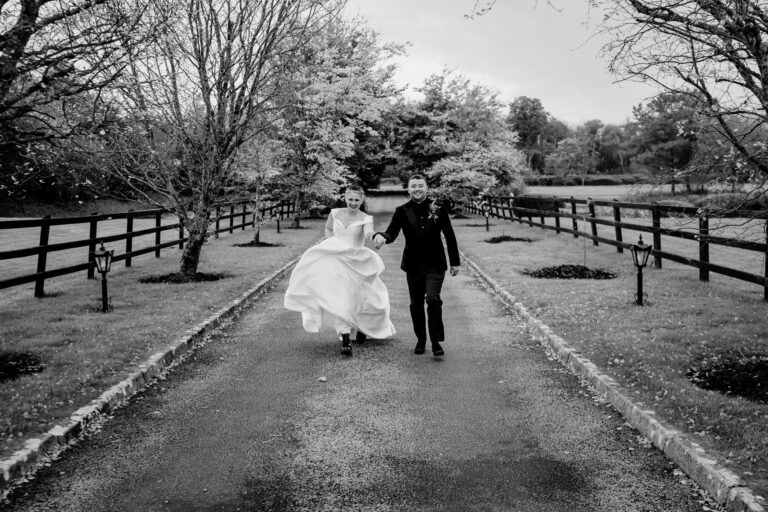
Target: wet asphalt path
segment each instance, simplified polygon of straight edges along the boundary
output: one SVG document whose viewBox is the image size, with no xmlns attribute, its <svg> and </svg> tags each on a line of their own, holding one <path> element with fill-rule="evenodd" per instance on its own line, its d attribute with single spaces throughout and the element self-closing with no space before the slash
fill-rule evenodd
<svg viewBox="0 0 768 512">
<path fill-rule="evenodd" d="M 466 272 L 446 280 L 443 295 L 448 338 L 445 358 L 414 355 L 404 274 L 399 269 L 400 243 L 382 249 L 397 335 L 393 339 L 367 341 L 349 360 L 340 357 L 334 334 L 313 335 L 303 332 L 298 315 L 281 309 L 286 280 L 253 304 L 241 316 L 166 378 L 119 410 L 103 429 L 71 450 L 29 484 L 18 490 L 3 510 L 26 511 L 354 511 L 701 511 L 697 492 L 678 475 L 660 452 L 645 445 L 617 414 L 598 401 L 528 336 L 518 318 L 509 313 Z M 392 204 L 381 201 L 377 206 L 390 209 Z"/>
</svg>

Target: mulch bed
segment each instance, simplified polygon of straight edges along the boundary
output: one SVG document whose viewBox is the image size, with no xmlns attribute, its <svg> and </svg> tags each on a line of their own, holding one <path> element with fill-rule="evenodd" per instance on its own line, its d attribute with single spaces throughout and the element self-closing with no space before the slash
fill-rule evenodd
<svg viewBox="0 0 768 512">
<path fill-rule="evenodd" d="M 222 273 L 208 273 L 198 272 L 193 275 L 189 275 L 177 272 L 169 274 L 150 276 L 138 280 L 142 283 L 162 283 L 177 284 L 195 282 L 205 282 L 216 281 L 230 277 L 232 277 L 228 274 Z"/>
<path fill-rule="evenodd" d="M 691 382 L 703 389 L 715 391 L 731 396 L 738 396 L 763 403 L 768 403 L 768 355 L 762 354 L 737 354 L 735 355 L 713 355 L 702 359 L 699 363 L 688 370 L 687 375 Z"/>
<path fill-rule="evenodd" d="M 513 242 L 522 242 L 531 243 L 535 241 L 535 240 L 527 238 L 516 237 L 512 237 L 507 235 L 502 235 L 504 236 L 499 236 L 490 238 L 485 240 L 486 243 L 490 243 Z"/>
<path fill-rule="evenodd" d="M 278 247 L 281 245 L 279 244 L 274 244 L 266 242 L 256 241 L 251 241 L 247 243 L 238 244 L 234 244 L 235 247 Z"/>
<path fill-rule="evenodd" d="M 34 354 L 26 352 L 0 352 L 0 382 L 11 380 L 26 374 L 42 372 L 45 367 L 42 363 L 39 357 Z"/>
<path fill-rule="evenodd" d="M 612 279 L 618 276 L 610 272 L 590 268 L 580 265 L 561 265 L 554 267 L 548 267 L 532 271 L 522 272 L 525 274 L 537 278 L 566 279 Z"/>
</svg>

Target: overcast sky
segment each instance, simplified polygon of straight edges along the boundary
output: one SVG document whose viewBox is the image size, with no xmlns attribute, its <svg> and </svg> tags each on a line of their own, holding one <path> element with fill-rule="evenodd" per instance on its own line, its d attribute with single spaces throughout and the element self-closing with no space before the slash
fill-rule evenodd
<svg viewBox="0 0 768 512">
<path fill-rule="evenodd" d="M 646 100 L 656 92 L 647 85 L 626 82 L 616 83 L 617 78 L 608 73 L 606 60 L 598 54 L 605 40 L 593 37 L 595 20 L 590 21 L 585 1 L 563 0 L 559 2 L 562 11 L 558 12 L 548 6 L 546 0 L 499 0 L 489 14 L 470 20 L 463 16 L 471 11 L 475 0 L 348 0 L 347 11 L 349 16 L 359 15 L 367 20 L 368 26 L 380 33 L 383 42 L 410 43 L 407 56 L 399 59 L 398 82 L 416 87 L 423 83 L 424 78 L 447 67 L 500 93 L 499 98 L 507 104 L 518 96 L 538 97 L 548 112 L 573 126 L 590 119 L 599 119 L 606 123 L 622 123 L 631 118 L 633 106 Z"/>
</svg>

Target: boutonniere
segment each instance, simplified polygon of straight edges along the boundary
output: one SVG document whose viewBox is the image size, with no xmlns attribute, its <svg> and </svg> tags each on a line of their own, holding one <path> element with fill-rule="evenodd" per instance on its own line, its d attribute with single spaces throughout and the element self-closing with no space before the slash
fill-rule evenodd
<svg viewBox="0 0 768 512">
<path fill-rule="evenodd" d="M 430 204 L 429 208 L 430 212 L 428 216 L 428 218 L 434 222 L 437 222 L 439 214 L 440 209 L 440 205 L 434 202 Z"/>
</svg>

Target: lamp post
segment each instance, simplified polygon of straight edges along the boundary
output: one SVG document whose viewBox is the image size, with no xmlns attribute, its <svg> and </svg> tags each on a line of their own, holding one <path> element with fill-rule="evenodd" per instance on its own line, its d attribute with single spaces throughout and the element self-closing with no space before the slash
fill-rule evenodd
<svg viewBox="0 0 768 512">
<path fill-rule="evenodd" d="M 644 244 L 641 234 L 637 244 L 633 244 L 630 249 L 635 267 L 637 268 L 637 293 L 636 304 L 642 306 L 643 304 L 643 287 L 642 270 L 646 265 L 650 254 L 653 248 L 649 245 Z"/>
<path fill-rule="evenodd" d="M 114 250 L 106 250 L 102 241 L 100 248 L 92 254 L 94 258 L 98 272 L 102 275 L 102 312 L 108 312 L 109 308 L 109 304 L 107 288 L 107 280 L 106 275 L 111 269 L 111 264 L 114 252 Z"/>
</svg>

